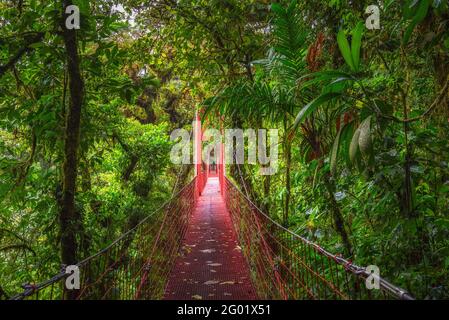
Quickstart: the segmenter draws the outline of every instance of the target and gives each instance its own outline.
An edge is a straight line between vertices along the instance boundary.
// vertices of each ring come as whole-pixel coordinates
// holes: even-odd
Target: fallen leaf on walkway
[[[233,285],[236,283],[233,281],[228,281],[220,283],[220,285]]]
[[[214,285],[219,283],[219,281],[214,280],[210,280],[204,283],[206,285]]]
[[[195,300],[201,300],[204,298],[202,296],[198,295],[194,295],[191,297]]]
[[[200,252],[205,253],[212,253],[216,251],[215,249],[206,249],[204,250],[200,250]]]
[[[183,247],[182,250],[183,251],[188,254],[192,252],[192,249],[189,247]]]

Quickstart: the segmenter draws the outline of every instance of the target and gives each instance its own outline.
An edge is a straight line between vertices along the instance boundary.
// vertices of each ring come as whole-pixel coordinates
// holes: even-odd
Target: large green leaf
[[[357,156],[359,153],[359,142],[360,132],[360,128],[358,128],[355,132],[350,145],[349,151],[349,155],[351,163],[354,164],[356,161]]]
[[[351,81],[355,81],[354,77],[347,73],[342,72],[334,70],[318,72],[312,74],[308,74],[298,79],[298,83],[306,79],[311,79],[302,83],[301,87],[304,88],[312,86],[322,82],[338,82]]]
[[[373,150],[371,132],[371,122],[372,116],[368,116],[362,123],[359,128],[360,132],[359,139],[358,144],[359,142],[359,146],[362,156],[370,162],[372,162],[373,156]]]
[[[330,161],[331,174],[334,176],[336,172],[337,164],[337,159],[340,146],[340,142],[341,134],[343,130],[344,127],[342,127],[338,132],[334,142],[333,144]]]
[[[347,63],[351,70],[355,72],[356,70],[352,55],[350,46],[343,29],[340,29],[337,36],[337,40],[339,48],[343,56],[346,63]]]
[[[403,39],[403,44],[408,44],[408,43],[413,32],[416,26],[424,20],[428,13],[431,4],[431,0],[420,0],[419,3],[416,13],[406,30]]]
[[[277,3],[272,3],[271,6],[271,10],[278,15],[282,15],[285,14],[285,10],[283,6],[281,4]]]
[[[336,98],[341,96],[341,93],[327,93],[320,96],[305,106],[298,114],[295,121],[293,126],[293,130],[296,130],[299,125],[313,112],[320,106],[325,103]]]
[[[417,9],[416,3],[417,5],[418,1],[419,0],[408,0],[403,6],[403,13],[402,11],[403,16],[407,19],[412,19],[416,13]]]
[[[354,63],[355,71],[359,71],[360,67],[360,57],[361,45],[363,34],[365,27],[363,23],[359,22],[356,27],[353,31],[352,36],[351,50],[353,62]]]
[[[350,143],[351,145],[352,138],[354,134],[354,121],[351,121],[343,127],[343,130],[341,134],[340,141],[340,152],[344,157],[345,162],[348,167],[351,167],[351,163],[349,155]]]
[[[75,5],[80,9],[80,13],[83,15],[89,15],[90,11],[90,5],[89,0],[74,0],[73,3]]]

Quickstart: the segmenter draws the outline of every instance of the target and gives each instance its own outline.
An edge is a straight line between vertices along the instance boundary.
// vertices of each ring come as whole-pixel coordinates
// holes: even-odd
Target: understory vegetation
[[[177,128],[191,129],[196,109],[202,111],[209,124],[230,128],[279,129],[279,171],[273,176],[261,176],[257,165],[228,166],[229,175],[264,212],[290,230],[361,266],[377,265],[385,278],[422,299],[449,298],[449,8],[448,0],[361,1],[339,0],[154,0],[72,0],[0,0],[0,300],[19,292],[23,283],[36,283],[51,277],[61,269],[99,251],[148,215],[191,180],[193,173],[189,166],[175,166],[170,161],[170,133]],[[80,30],[64,29],[65,8],[73,3],[81,9]],[[371,30],[365,26],[367,6],[376,5],[380,8],[380,28]]]

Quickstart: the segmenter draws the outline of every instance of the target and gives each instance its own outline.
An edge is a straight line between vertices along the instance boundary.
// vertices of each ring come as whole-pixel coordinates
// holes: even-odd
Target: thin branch
[[[29,246],[23,243],[21,244],[17,244],[5,245],[1,247],[0,248],[0,252],[4,251],[17,250],[21,250],[19,249],[26,250],[32,252],[33,255],[36,256],[36,252]]]
[[[433,112],[434,110],[441,102],[448,93],[449,87],[449,75],[446,80],[446,82],[444,86],[441,90],[439,94],[430,106],[422,115],[412,118],[403,120],[404,122],[408,122],[408,123],[416,121],[421,119],[427,116]]]
[[[29,38],[24,47],[23,47],[12,57],[9,60],[5,65],[1,65],[0,68],[0,78],[19,61],[24,55],[33,50],[30,46],[33,44],[40,42],[43,38],[45,33],[41,32],[40,32],[33,35],[33,36]]]

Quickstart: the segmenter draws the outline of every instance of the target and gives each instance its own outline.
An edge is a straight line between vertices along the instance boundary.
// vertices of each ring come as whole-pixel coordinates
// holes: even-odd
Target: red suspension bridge
[[[161,207],[103,250],[77,264],[80,271],[80,289],[68,291],[65,284],[68,274],[63,270],[52,278],[42,283],[24,285],[24,291],[11,298],[16,300],[27,299],[100,299],[123,300],[146,299],[237,299],[241,300],[262,299],[413,299],[408,293],[379,277],[379,289],[368,290],[365,282],[371,273],[343,258],[330,252],[283,227],[263,212],[226,176],[222,145],[219,163],[213,173],[210,168],[197,163],[193,180]],[[201,138],[197,142],[197,158],[201,155]]]

